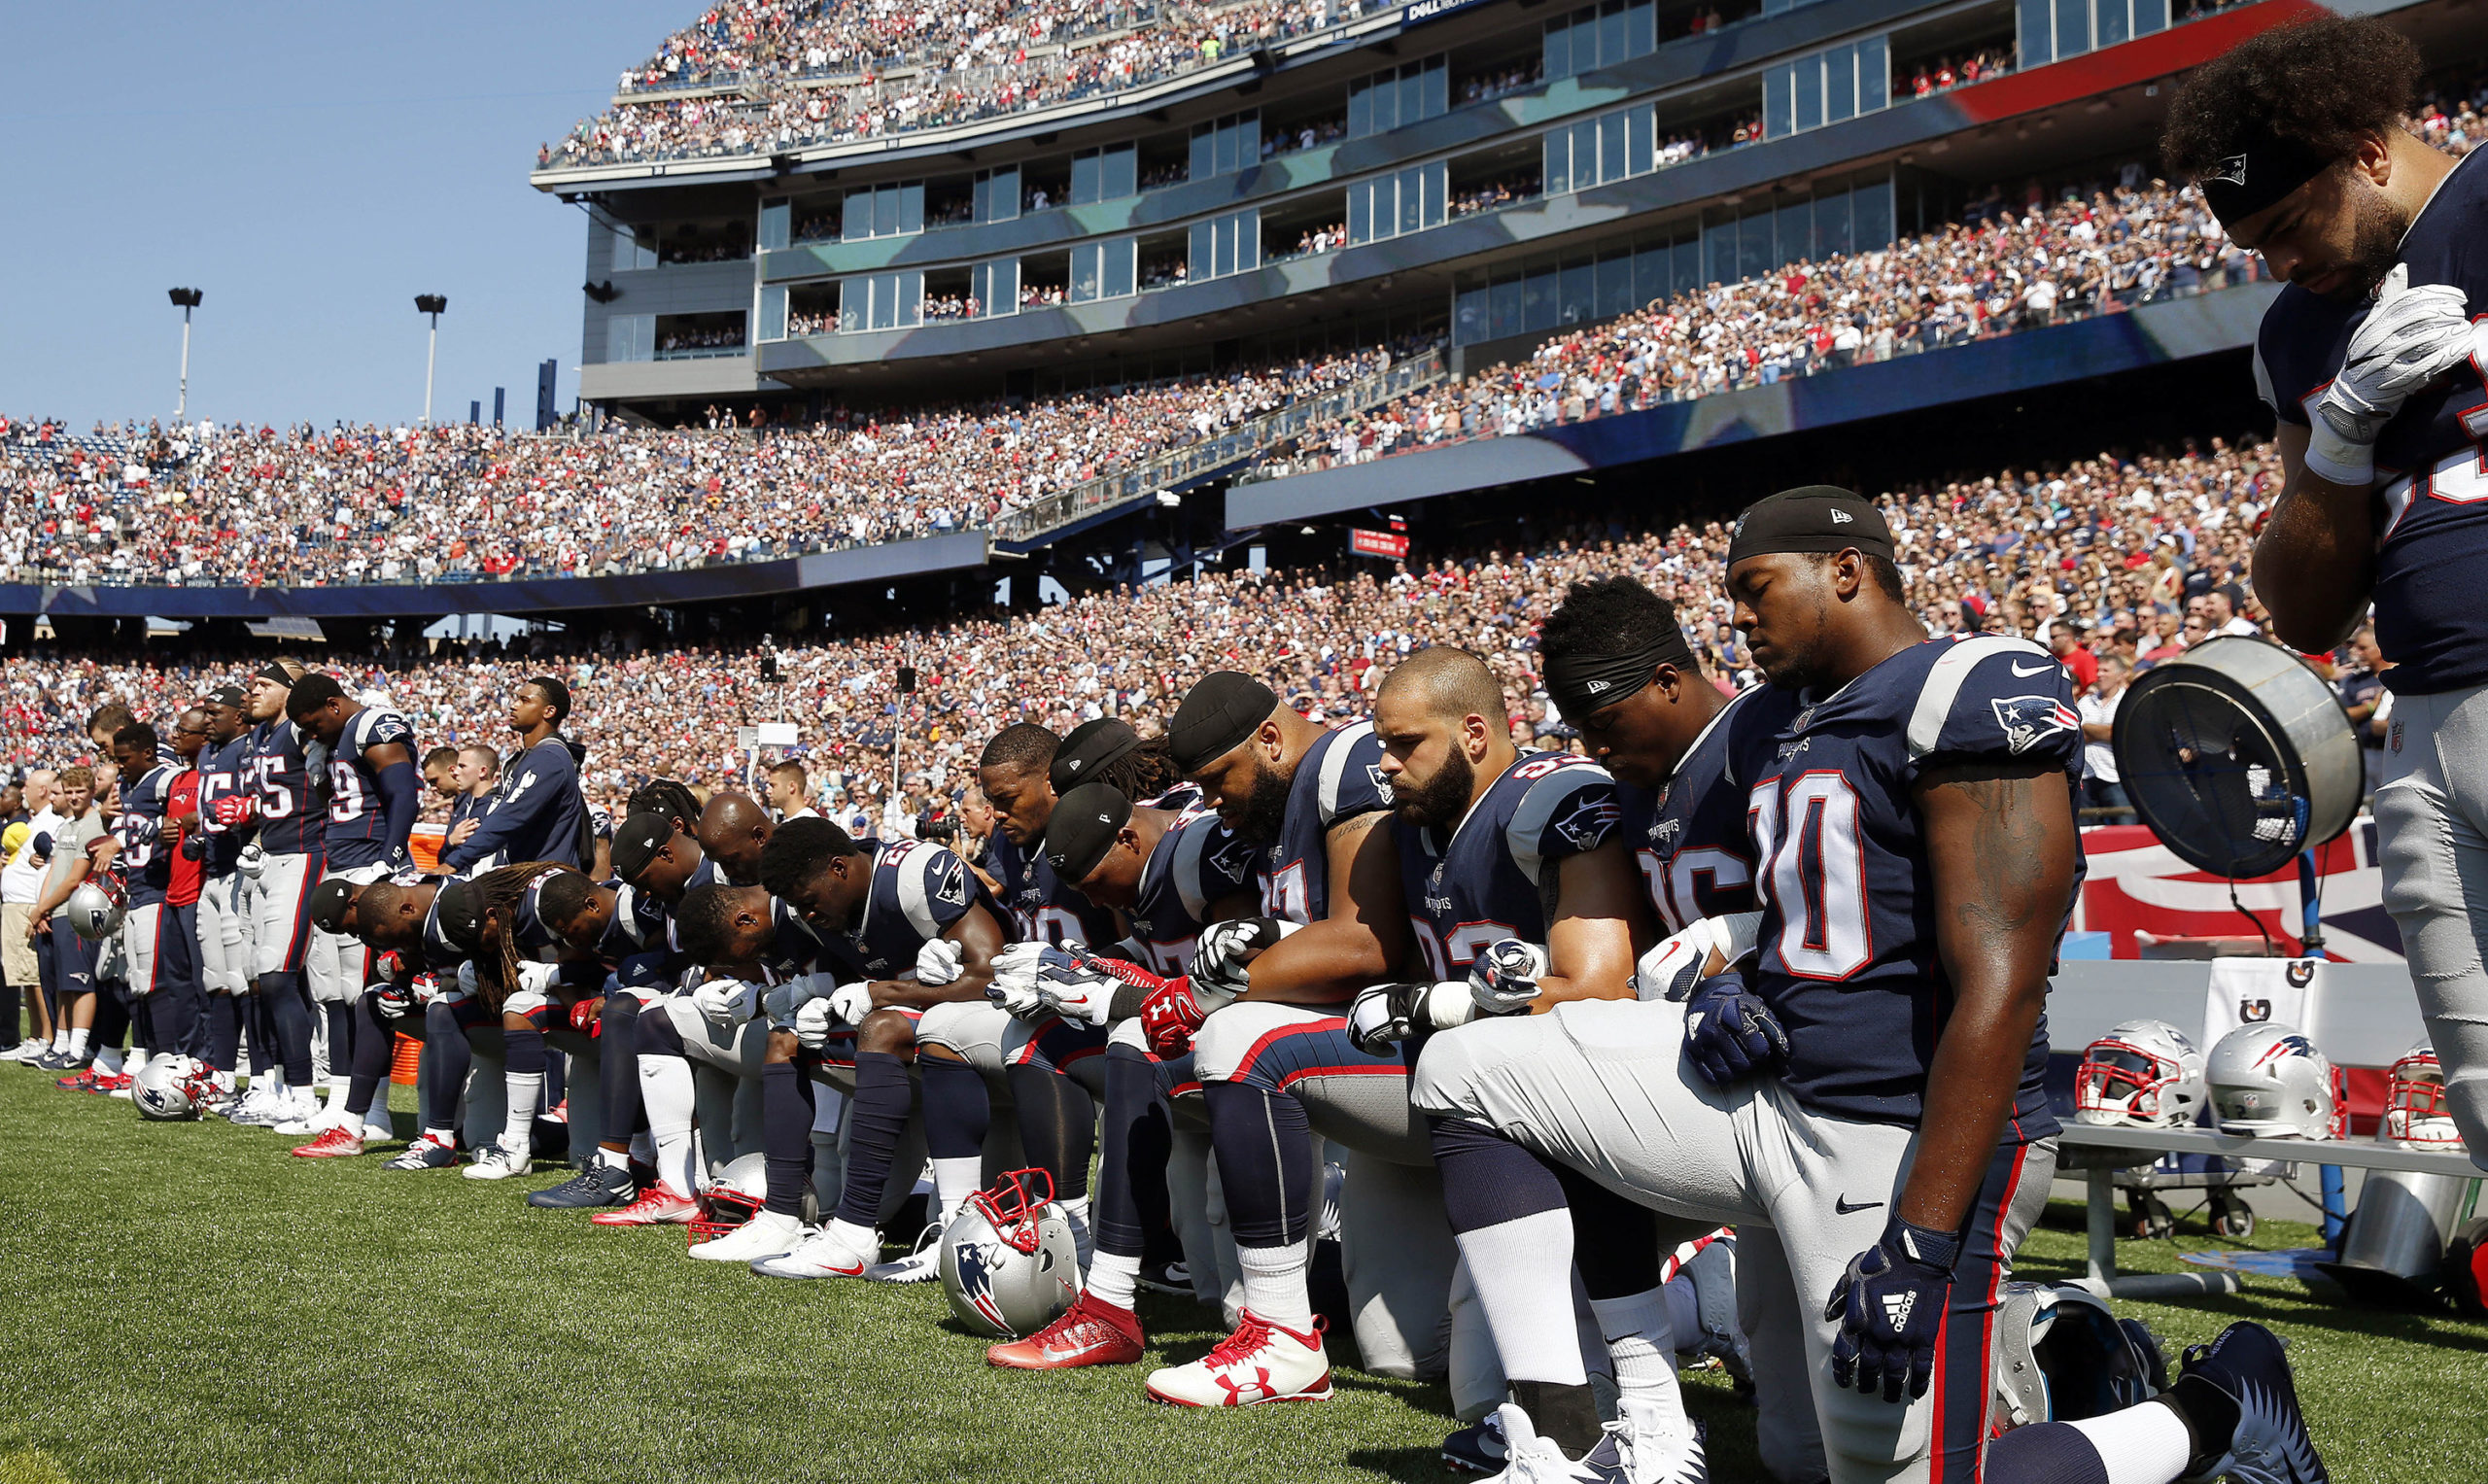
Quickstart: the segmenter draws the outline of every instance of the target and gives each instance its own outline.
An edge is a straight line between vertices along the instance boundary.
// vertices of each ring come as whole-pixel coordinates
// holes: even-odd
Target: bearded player
[[[2488,223],[2488,162],[2448,157],[2408,131],[2422,59],[2411,42],[2377,20],[2322,16],[2258,36],[2196,73],[2174,101],[2162,151],[2173,167],[2192,175],[2234,242],[2258,252],[2288,286],[2267,311],[2257,339],[2258,389],[2274,409],[2285,485],[2253,553],[2256,587],[2283,639],[2308,652],[2332,648],[2371,611],[2393,704],[2383,780],[2373,794],[2385,904],[2396,920],[2446,1084],[2446,1105],[2477,1162],[2488,1154],[2488,614],[2478,577],[2488,567],[2487,334],[2488,272],[2473,245]]]

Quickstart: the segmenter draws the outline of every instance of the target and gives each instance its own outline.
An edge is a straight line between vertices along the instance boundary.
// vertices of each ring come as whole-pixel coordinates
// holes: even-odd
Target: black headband
[[[2239,142],[2238,152],[2225,156],[2201,173],[2196,182],[2205,203],[2227,228],[2275,204],[2336,163],[2338,158],[2325,158],[2302,142],[2284,137],[2259,126],[2248,126]]]
[[[1887,523],[1874,505],[1850,491],[1817,484],[1778,492],[1747,506],[1734,525],[1727,560],[1729,567],[1748,557],[1779,553],[1831,553],[1851,548],[1891,562],[1896,552]]]
[[[1107,784],[1093,782],[1076,786],[1058,799],[1044,837],[1043,851],[1055,876],[1065,883],[1075,885],[1092,872],[1105,857],[1131,817],[1131,803],[1121,791]]]
[[[1082,724],[1065,737],[1057,747],[1050,766],[1050,782],[1058,795],[1067,792],[1085,779],[1096,777],[1103,769],[1141,746],[1141,738],[1128,723],[1113,717],[1102,717]]]
[[[1168,740],[1171,758],[1181,772],[1190,775],[1250,739],[1279,707],[1278,697],[1267,686],[1239,672],[1226,671],[1211,673],[1191,689],[1168,725]]]
[[[281,663],[272,661],[255,673],[254,678],[267,680],[285,687],[291,689],[295,682],[295,676],[284,668]]]
[[[1656,666],[1666,663],[1686,671],[1694,668],[1694,655],[1680,633],[1672,627],[1662,638],[1646,647],[1620,654],[1552,654],[1544,659],[1544,677],[1548,694],[1565,719],[1574,721],[1637,693],[1651,683]]]

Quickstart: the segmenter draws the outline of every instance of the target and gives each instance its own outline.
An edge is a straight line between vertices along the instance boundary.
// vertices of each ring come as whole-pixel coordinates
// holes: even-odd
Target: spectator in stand
[[[2361,624],[2337,655],[2334,683],[2345,711],[2351,721],[2362,747],[2366,793],[2371,796],[2382,777],[2384,730],[2381,724],[2385,693],[2381,674],[2388,667],[2377,644],[2372,624]]]
[[[2090,816],[2090,823],[2130,823],[2134,817],[2128,797],[2124,789],[2113,745],[2114,718],[2129,678],[2126,661],[2112,654],[2095,660],[2096,683],[2078,696],[2077,708],[2085,742],[2081,806],[2086,810],[2112,811],[2116,812]]]

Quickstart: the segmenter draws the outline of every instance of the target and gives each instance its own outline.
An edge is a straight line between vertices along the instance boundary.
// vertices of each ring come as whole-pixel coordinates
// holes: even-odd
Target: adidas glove
[[[1832,1292],[1823,1318],[1839,1325],[1830,1363],[1836,1385],[1870,1395],[1880,1392],[1887,1403],[1923,1397],[1929,1389],[1935,1347],[1943,1323],[1961,1243],[1957,1236],[1906,1223],[1894,1214],[1878,1243],[1853,1259]]]
[[[2471,356],[2474,338],[2463,290],[2451,285],[2408,286],[2408,265],[2397,263],[2386,277],[2371,307],[2352,333],[2339,370],[2315,403],[2305,460],[2308,470],[2332,483],[2363,489],[2374,480],[2373,446],[2382,431],[2409,397]]]
[[[936,938],[923,943],[916,959],[916,978],[919,984],[935,987],[950,984],[963,977],[963,952],[957,942],[945,938]]]
[[[1789,1049],[1785,1033],[1765,1002],[1749,991],[1743,974],[1732,971],[1702,980],[1690,992],[1685,1022],[1686,1054],[1702,1077],[1715,1087],[1725,1087],[1785,1062]]]
[[[1473,960],[1467,984],[1479,1012],[1491,1016],[1525,1013],[1539,994],[1538,979],[1549,970],[1548,955],[1542,948],[1515,938],[1504,938],[1492,943]]]
[[[1352,1044],[1368,1055],[1389,1056],[1396,1045],[1426,1029],[1445,1029],[1467,1022],[1480,1013],[1471,984],[1465,982],[1380,984],[1360,991],[1349,1009],[1348,1031]]]

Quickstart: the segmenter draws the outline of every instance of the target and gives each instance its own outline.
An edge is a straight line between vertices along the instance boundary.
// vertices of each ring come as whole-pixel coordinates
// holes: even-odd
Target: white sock
[[[833,1217],[824,1228],[824,1235],[838,1243],[848,1251],[859,1253],[877,1260],[880,1250],[880,1235],[877,1228],[860,1225]]]
[[[543,1077],[541,1072],[529,1073],[507,1072],[505,1076],[507,1115],[500,1142],[507,1149],[528,1150],[532,1137],[532,1127],[541,1099]]]
[[[455,1149],[457,1143],[454,1128],[428,1128],[423,1130],[423,1137],[444,1148]]]
[[[655,1149],[655,1163],[662,1185],[685,1197],[698,1192],[694,1171],[696,1149],[693,1137],[694,1088],[692,1073],[687,1059],[669,1055],[638,1055],[642,1100]]]
[[[117,1074],[122,1071],[124,1059],[123,1050],[119,1047],[104,1047],[97,1051],[95,1060],[96,1069]]]
[[[56,1027],[51,1043],[51,1049],[56,1053],[68,1053],[72,1044],[72,1032],[66,1027]]]
[[[929,1161],[934,1182],[938,1208],[937,1218],[946,1228],[971,1195],[977,1192],[981,1182],[982,1158],[979,1155],[961,1157],[936,1158]]]
[[[594,1163],[601,1168],[617,1169],[627,1169],[628,1159],[627,1154],[599,1147],[594,1154]]]
[[[1559,1209],[1538,1212],[1458,1234],[1457,1238],[1507,1377],[1574,1387],[1588,1384],[1573,1308],[1572,1278],[1572,1231],[1571,1212]]]
[[[1134,1308],[1137,1277],[1141,1264],[1140,1257],[1098,1252],[1091,1260],[1086,1286],[1087,1294],[1102,1302],[1126,1310]]]
[[[1310,1237],[1288,1246],[1258,1248],[1238,1246],[1237,1257],[1241,1274],[1244,1307],[1262,1320],[1298,1331],[1310,1330],[1312,1317],[1306,1281]]]
[[[67,1053],[74,1056],[85,1056],[91,1033],[88,1028],[74,1028],[68,1032]]]
[[[297,1110],[306,1112],[315,1119],[321,1112],[316,1084],[287,1087],[286,1095],[295,1106]]]
[[[131,1048],[122,1068],[134,1077],[145,1068],[151,1055],[144,1048]]]
[[[1680,1428],[1686,1419],[1674,1363],[1674,1344],[1668,1312],[1661,1288],[1636,1294],[1589,1302],[1610,1357],[1621,1396],[1651,1404],[1662,1412],[1670,1426]]]
[[[1085,1196],[1058,1201],[1074,1233],[1077,1254],[1084,1268],[1094,1259],[1093,1239],[1089,1223],[1090,1197]]]
[[[2166,1484],[2182,1475],[2190,1460],[2190,1435],[2185,1423],[2171,1406],[2148,1402],[2096,1418],[2075,1420],[2068,1424],[2088,1440],[2099,1456],[2109,1484]]]

